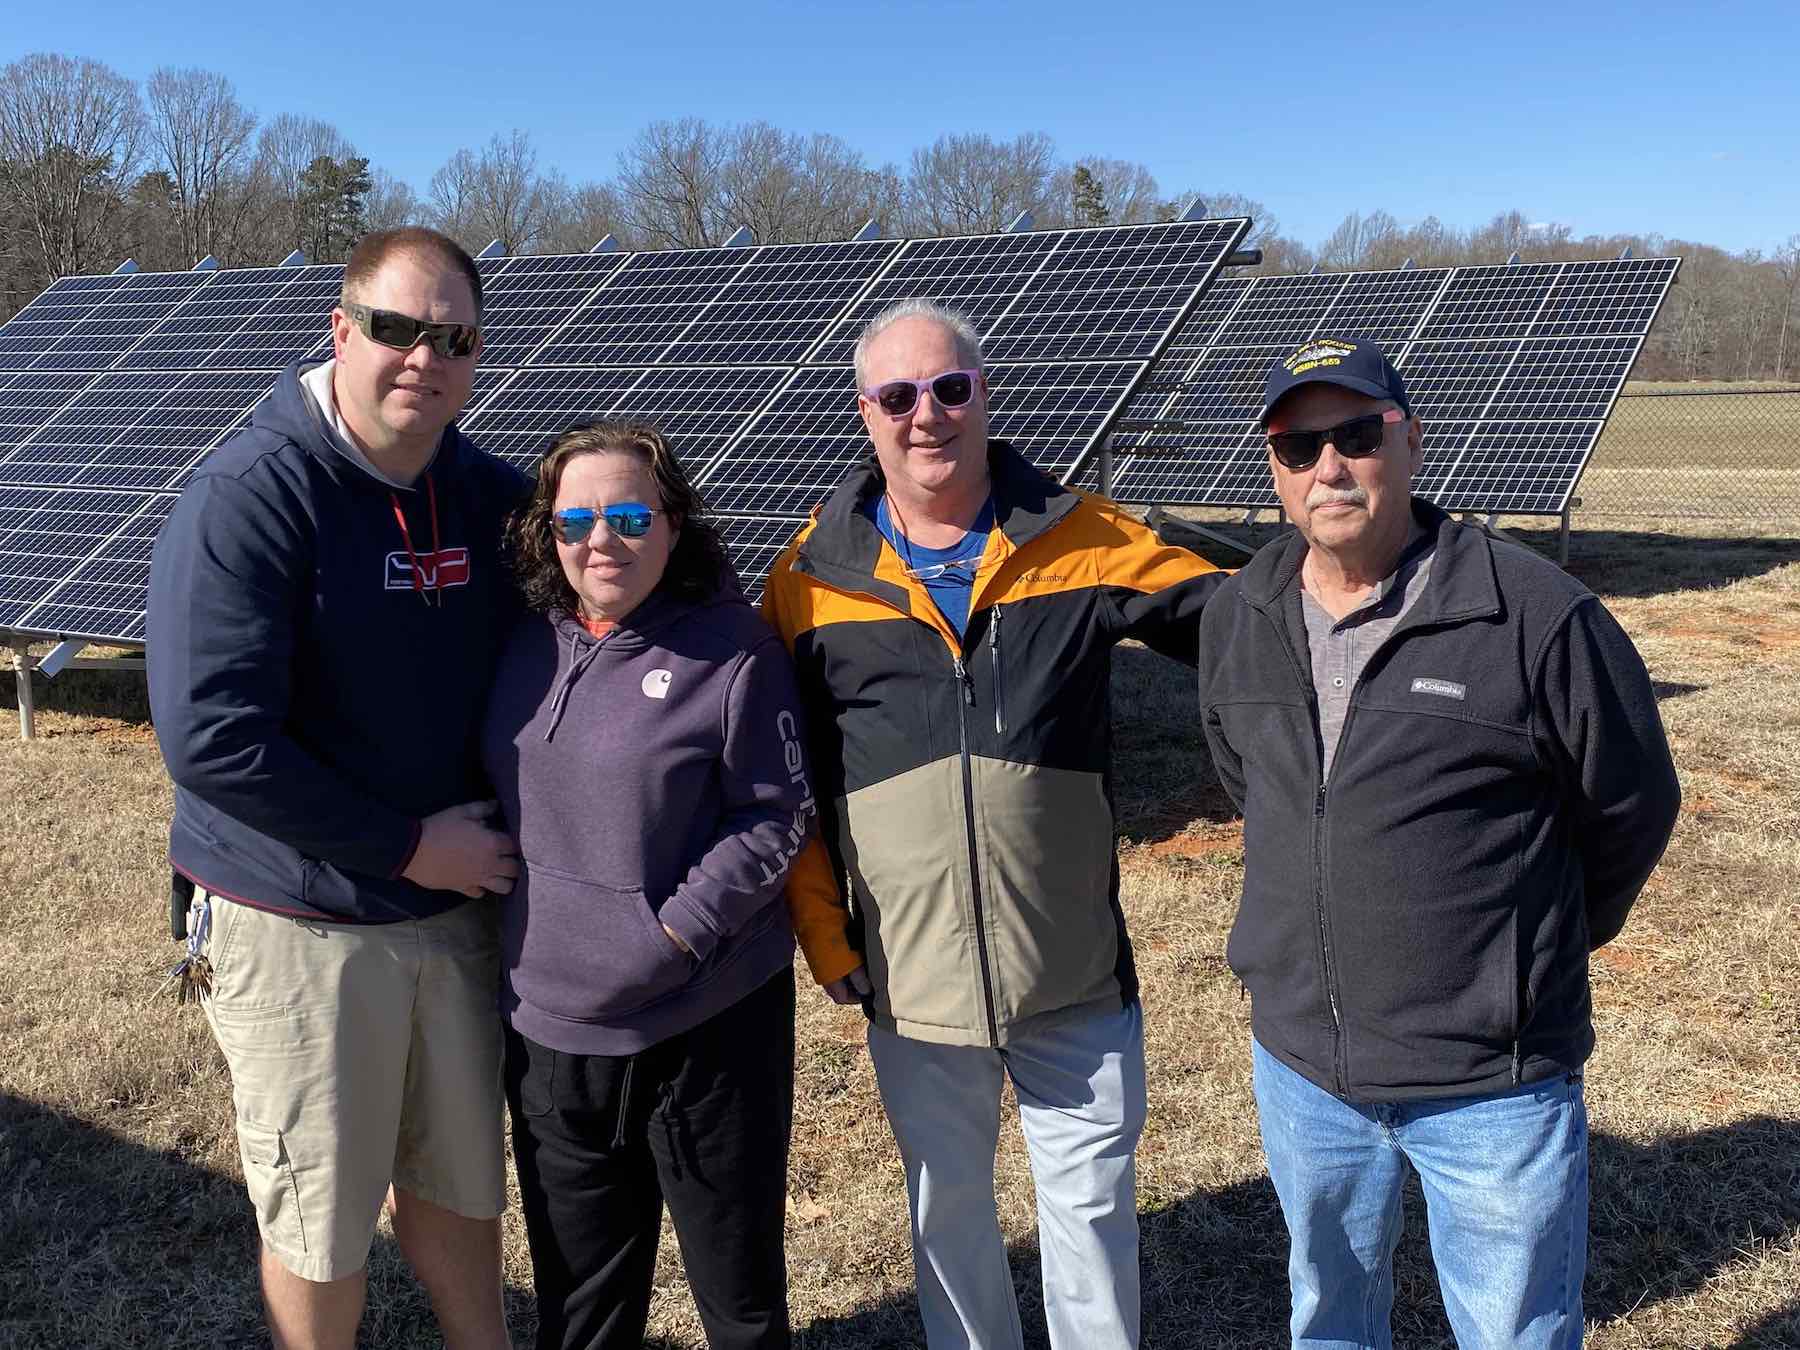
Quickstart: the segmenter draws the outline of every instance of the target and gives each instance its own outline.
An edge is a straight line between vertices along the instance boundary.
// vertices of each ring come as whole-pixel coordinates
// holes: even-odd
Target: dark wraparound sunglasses
[[[946,408],[962,407],[970,402],[981,373],[977,370],[951,370],[922,381],[902,379],[891,380],[861,391],[865,397],[876,404],[891,417],[898,419],[911,414],[916,407],[920,394],[928,389],[939,406]]]
[[[614,534],[627,538],[642,538],[649,532],[655,516],[664,513],[641,503],[628,502],[609,505],[597,511],[592,508],[567,508],[553,512],[552,529],[559,541],[567,545],[577,544],[588,538],[601,518]]]
[[[1338,455],[1348,458],[1368,457],[1380,449],[1385,440],[1386,426],[1403,422],[1406,416],[1399,408],[1391,408],[1383,412],[1364,415],[1324,429],[1275,433],[1268,437],[1269,448],[1278,462],[1289,471],[1300,471],[1312,466],[1318,459],[1326,442],[1332,443]]]
[[[479,336],[478,325],[443,322],[426,322],[398,312],[353,303],[344,307],[345,311],[360,330],[375,343],[399,350],[410,350],[423,336],[437,355],[450,359],[467,358],[475,351]]]

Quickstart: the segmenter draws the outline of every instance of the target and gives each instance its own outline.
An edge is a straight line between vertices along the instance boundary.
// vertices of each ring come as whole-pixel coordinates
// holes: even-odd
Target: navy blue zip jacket
[[[246,428],[207,458],[181,496],[156,543],[151,570],[146,649],[152,714],[177,797],[169,850],[173,866],[211,891],[269,910],[349,922],[385,922],[436,915],[465,901],[459,893],[427,890],[401,877],[416,846],[423,816],[491,794],[478,765],[479,722],[501,639],[518,612],[514,588],[498,553],[503,519],[524,492],[524,478],[449,427],[432,465],[410,491],[391,489],[331,447],[298,386],[299,363],[289,368]]]
[[[1319,728],[1298,579],[1307,544],[1296,531],[1266,547],[1207,604],[1201,623],[1200,702],[1216,768],[1245,819],[1245,889],[1226,955],[1253,998],[1252,1031],[1266,1050],[1319,1085],[1350,1100],[1387,1101],[1480,1094],[1578,1069],[1593,1048],[1588,952],[1616,936],[1672,832],[1680,792],[1648,675],[1628,637],[1591,592],[1535,553],[1457,524],[1430,504],[1414,500],[1414,515],[1437,539],[1427,589],[1370,659],[1354,691],[1329,781],[1322,779]]]

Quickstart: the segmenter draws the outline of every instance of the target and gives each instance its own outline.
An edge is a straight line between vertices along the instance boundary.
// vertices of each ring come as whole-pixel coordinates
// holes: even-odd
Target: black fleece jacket
[[[1587,955],[1615,935],[1670,837],[1680,793],[1648,675],[1628,637],[1591,592],[1534,553],[1460,524],[1415,498],[1413,513],[1437,538],[1427,590],[1369,662],[1354,691],[1329,782],[1323,781],[1317,711],[1298,580],[1306,542],[1295,532],[1263,549],[1209,604],[1202,619],[1200,697],[1206,732],[1222,782],[1245,816],[1246,873],[1241,907],[1228,944],[1228,961],[1253,998],[1253,1032],[1266,1049],[1322,1087],[1352,1101],[1393,1101],[1491,1092],[1578,1068],[1593,1049]]]

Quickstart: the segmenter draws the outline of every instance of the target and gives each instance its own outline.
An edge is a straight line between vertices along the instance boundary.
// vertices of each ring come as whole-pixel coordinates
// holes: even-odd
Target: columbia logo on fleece
[[[805,796],[794,812],[788,831],[787,842],[775,866],[763,863],[763,882],[772,885],[784,875],[805,843],[809,819],[816,810],[816,805],[805,775],[803,758],[796,720],[790,711],[782,710],[776,720],[776,729],[783,742],[784,762],[792,784],[799,786]]]
[[[1413,679],[1410,692],[1431,695],[1462,701],[1466,698],[1466,685],[1442,679],[1421,677]]]

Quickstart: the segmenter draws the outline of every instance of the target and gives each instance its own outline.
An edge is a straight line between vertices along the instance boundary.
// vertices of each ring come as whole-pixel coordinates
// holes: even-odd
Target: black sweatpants
[[[643,1343],[664,1201],[669,1207],[698,1310],[712,1350],[790,1346],[783,1230],[793,1095],[795,986],[791,967],[733,1006],[686,1032],[632,1056],[583,1056],[554,1051],[507,1030],[505,1080],[540,1316],[537,1350],[639,1350]]]

